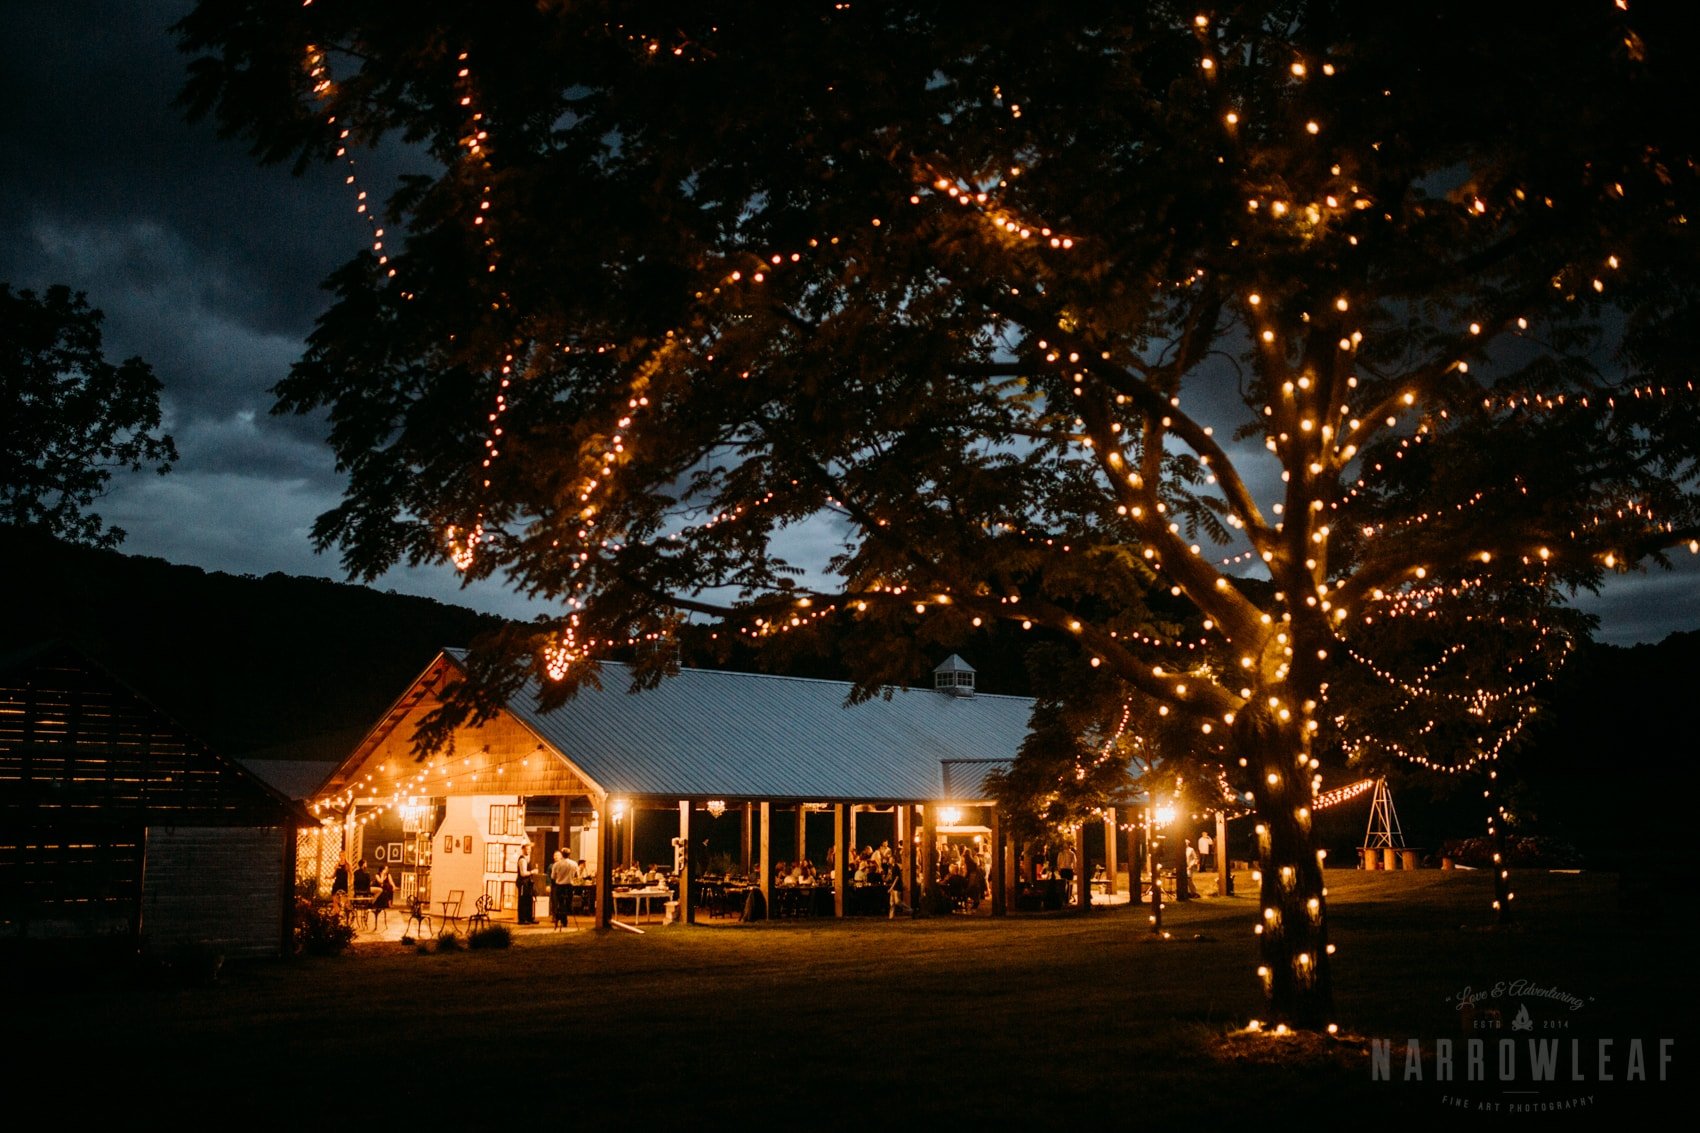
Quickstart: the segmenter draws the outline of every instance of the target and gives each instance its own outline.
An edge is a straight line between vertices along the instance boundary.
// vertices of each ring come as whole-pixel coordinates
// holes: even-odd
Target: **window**
[[[522,835],[524,831],[524,807],[519,805],[494,804],[490,806],[487,827],[488,834],[492,836],[515,836]]]
[[[486,880],[485,885],[485,893],[490,897],[496,908],[503,910],[512,910],[517,909],[517,888],[514,882],[510,881]]]
[[[487,843],[485,849],[484,873],[500,873],[504,866],[504,846],[499,843]]]

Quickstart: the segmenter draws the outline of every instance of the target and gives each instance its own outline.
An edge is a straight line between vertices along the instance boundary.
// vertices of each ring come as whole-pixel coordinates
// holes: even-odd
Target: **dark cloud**
[[[1671,568],[1652,567],[1609,577],[1598,594],[1585,592],[1576,596],[1573,605],[1602,619],[1595,639],[1619,646],[1658,641],[1674,631],[1700,629],[1700,556],[1681,548],[1670,554]]]

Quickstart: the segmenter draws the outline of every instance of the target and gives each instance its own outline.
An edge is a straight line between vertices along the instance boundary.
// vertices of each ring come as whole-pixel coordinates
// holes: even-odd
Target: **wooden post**
[[[903,804],[897,808],[896,830],[899,856],[898,861],[903,899],[912,909],[918,907],[918,898],[915,887],[916,873],[916,856],[913,838],[914,822],[914,808],[912,804]]]
[[[1230,875],[1226,836],[1226,821],[1225,812],[1218,810],[1216,814],[1216,831],[1214,847],[1217,875],[1217,895],[1220,897],[1229,895],[1229,879]]]
[[[678,919],[680,924],[694,924],[695,906],[693,887],[695,872],[692,863],[692,825],[693,805],[690,800],[681,800],[679,804],[679,835],[684,841],[683,868],[679,875]]]
[[[806,843],[807,809],[805,803],[800,802],[796,803],[796,843],[793,864],[798,864],[807,859]]]
[[[937,888],[937,851],[934,825],[937,808],[929,804],[921,812],[922,825],[920,833],[921,895],[925,904],[921,907],[930,912]]]
[[[851,805],[849,809],[848,842],[849,849],[854,852],[859,844],[858,837],[858,813],[861,808],[857,805]]]
[[[598,810],[596,876],[596,924],[601,929],[611,928],[613,919],[612,882],[613,876],[613,859],[615,852],[615,822],[611,811],[612,800],[610,796],[605,795],[601,798]]]
[[[636,864],[633,860],[635,849],[635,827],[637,808],[635,801],[628,807],[622,831],[621,864],[631,866]]]
[[[1130,902],[1136,905],[1143,903],[1141,871],[1141,862],[1138,826],[1136,822],[1131,822],[1126,833],[1126,844],[1129,879],[1129,894]],[[1139,814],[1136,809],[1133,814]]]
[[[1160,882],[1160,840],[1156,832],[1154,808],[1148,808],[1146,814],[1147,850],[1150,872],[1152,913],[1151,917],[1152,933],[1160,935],[1162,931],[1162,920],[1163,900]]]
[[[741,825],[741,872],[747,878],[751,870],[752,856],[752,812],[753,804],[747,801],[742,804]]]
[[[1006,911],[1016,906],[1017,887],[1020,880],[1018,860],[1018,846],[1012,832],[1006,828],[1001,852],[1003,856],[1005,875],[1005,899]]]
[[[847,879],[849,875],[846,868],[847,849],[846,844],[850,808],[842,803],[834,803],[833,810],[834,844],[835,849],[832,875],[834,890],[834,915],[839,918],[845,917],[847,912]]]
[[[771,916],[772,884],[771,834],[772,830],[772,803],[764,799],[760,804],[760,822],[761,830],[759,858],[760,869],[759,882],[764,917]]]
[[[1104,834],[1107,882],[1106,891],[1108,900],[1112,902],[1115,895],[1119,890],[1118,871],[1117,820],[1117,810],[1112,807],[1107,809],[1104,821]]]
[[[1077,865],[1076,890],[1073,896],[1074,905],[1077,911],[1086,912],[1090,907],[1090,888],[1091,870],[1086,851],[1085,822],[1076,825],[1071,836],[1074,848]]]
[[[1182,833],[1176,833],[1171,836],[1169,850],[1174,859],[1174,869],[1177,890],[1176,901],[1189,900],[1193,884],[1190,872],[1187,865],[1186,850],[1189,835]],[[1176,828],[1180,825],[1177,819]]]
[[[1005,831],[1001,809],[995,805],[991,808],[992,896],[992,915],[998,918],[1007,914],[1007,881],[1005,843]]]

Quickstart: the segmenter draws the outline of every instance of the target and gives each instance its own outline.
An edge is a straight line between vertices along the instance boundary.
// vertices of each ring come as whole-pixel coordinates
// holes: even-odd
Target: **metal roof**
[[[276,790],[295,800],[305,800],[317,793],[337,764],[320,760],[286,760],[246,756],[236,760],[247,769]]]
[[[972,801],[985,798],[981,781],[990,763],[1011,761],[1027,731],[1032,699],[993,695],[959,697],[928,690],[897,690],[853,706],[847,705],[850,683],[735,672],[683,669],[652,690],[630,693],[629,669],[622,663],[602,662],[600,690],[587,682],[573,699],[550,713],[537,710],[539,686],[534,682],[508,702],[507,709],[603,789],[613,794],[816,801]],[[974,766],[973,775],[945,773],[951,762]],[[447,649],[446,655],[458,663],[465,652]]]

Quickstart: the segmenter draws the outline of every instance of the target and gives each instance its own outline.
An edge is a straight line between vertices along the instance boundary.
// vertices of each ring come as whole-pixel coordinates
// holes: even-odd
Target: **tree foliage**
[[[126,533],[87,509],[105,492],[115,470],[140,471],[151,464],[165,474],[178,456],[171,436],[159,434],[161,384],[145,361],[136,356],[113,365],[104,358],[101,336],[102,313],[64,285],[53,285],[42,294],[0,284],[0,398],[7,408],[0,431],[0,521],[93,546],[116,547]]]
[[[1695,537],[1694,391],[1673,333],[1693,312],[1691,67],[1661,9],[1565,6],[1532,22],[1501,6],[1251,2],[1212,12],[1174,5],[1034,4],[967,17],[932,4],[685,5],[312,5],[206,0],[180,27],[195,61],[186,101],[271,159],[359,161],[360,147],[399,135],[435,164],[388,199],[385,236],[331,280],[338,299],[278,394],[282,411],[327,411],[349,491],[315,531],[354,574],[373,577],[397,561],[451,561],[559,604],[560,617],[505,635],[483,654],[481,687],[498,695],[531,671],[551,677],[557,703],[609,652],[671,635],[682,613],[713,617],[734,637],[782,641],[829,617],[848,621],[864,693],[926,670],[937,644],[999,620],[1064,643],[1090,679],[1057,693],[1049,766],[1059,784],[1108,708],[1142,696],[1232,755],[1228,768],[1263,820],[1264,979],[1273,1019],[1315,1028],[1331,1013],[1325,902],[1309,816],[1325,696],[1367,626],[1481,591],[1559,593]],[[791,549],[825,543],[832,553],[824,575]],[[646,679],[660,679],[670,654],[643,652]]]

